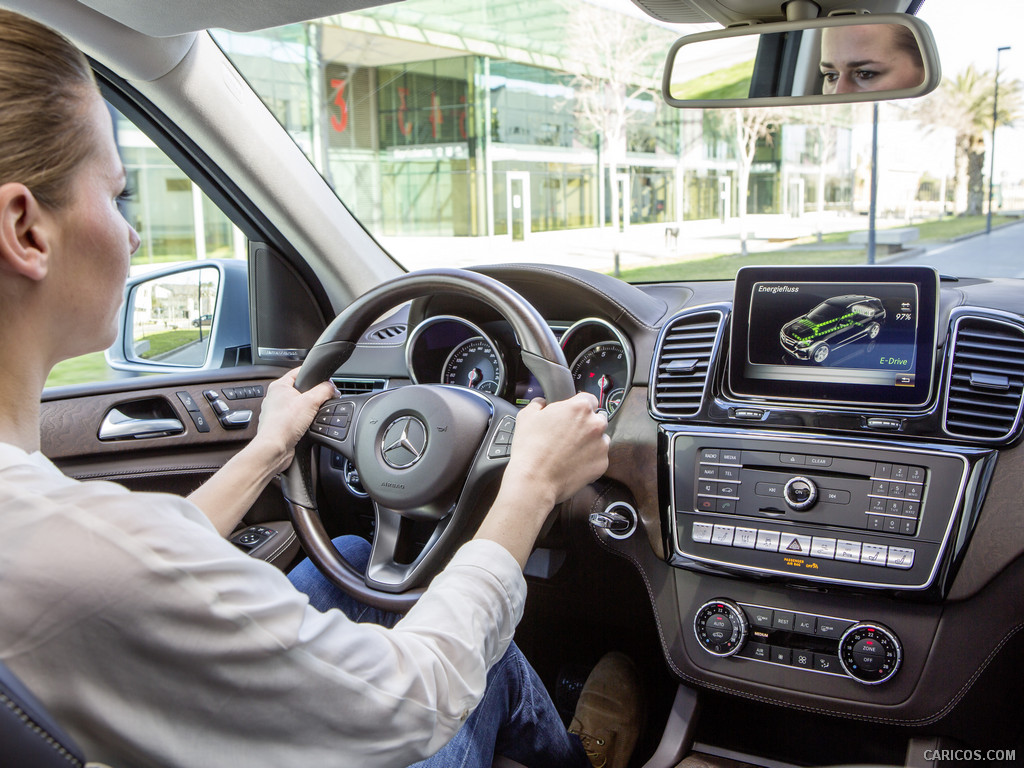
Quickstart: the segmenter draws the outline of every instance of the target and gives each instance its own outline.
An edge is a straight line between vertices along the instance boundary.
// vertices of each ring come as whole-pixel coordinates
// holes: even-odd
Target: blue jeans
[[[532,768],[586,768],[589,764],[579,739],[567,732],[550,697],[537,674],[518,648],[513,643],[503,656],[489,671],[484,697],[463,726],[443,748],[430,758],[415,764],[415,768],[490,768],[496,754],[503,755]],[[309,560],[304,560],[291,571],[289,577],[294,585],[309,596],[311,605],[321,611],[338,608],[355,622],[371,622],[390,627],[400,619],[399,615],[364,605],[328,581]],[[365,571],[371,547],[364,539],[346,535],[333,541],[339,552],[356,570]]]

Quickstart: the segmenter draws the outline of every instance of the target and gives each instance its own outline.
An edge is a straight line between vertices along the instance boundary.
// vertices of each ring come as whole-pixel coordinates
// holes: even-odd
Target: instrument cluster
[[[438,383],[466,387],[503,398],[522,406],[543,393],[531,372],[523,365],[514,333],[505,323],[477,324],[456,316],[442,315],[424,320],[411,332],[406,350],[406,362],[413,382],[419,384]],[[625,336],[611,324],[597,318],[586,318],[566,328],[555,328],[578,393],[586,390],[598,398],[599,404],[611,417],[621,404],[632,381],[634,369],[632,348]]]

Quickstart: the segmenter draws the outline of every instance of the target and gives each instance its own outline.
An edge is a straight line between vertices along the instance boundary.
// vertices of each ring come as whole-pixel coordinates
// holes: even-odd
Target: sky
[[[981,70],[994,71],[996,66],[997,48],[1010,45],[1011,49],[999,55],[1000,76],[1024,80],[1024,0],[926,0],[917,16],[929,24],[936,40],[944,76],[953,76],[972,63]]]
[[[1012,49],[999,54],[1000,83],[1012,79],[1024,80],[1024,0],[926,0],[917,16],[929,24],[936,41],[944,77],[952,77],[973,63],[976,68],[991,72],[996,68],[997,48],[1008,45]],[[1019,121],[1013,128],[1000,128],[997,134],[996,177],[1009,180],[1024,178],[1024,121]],[[990,161],[986,158],[986,170]]]

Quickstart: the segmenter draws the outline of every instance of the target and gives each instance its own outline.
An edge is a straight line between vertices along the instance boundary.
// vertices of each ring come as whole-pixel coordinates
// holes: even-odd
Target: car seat
[[[3,764],[9,768],[83,768],[86,763],[82,751],[47,712],[39,702],[6,665],[0,662],[0,741],[4,753]]]

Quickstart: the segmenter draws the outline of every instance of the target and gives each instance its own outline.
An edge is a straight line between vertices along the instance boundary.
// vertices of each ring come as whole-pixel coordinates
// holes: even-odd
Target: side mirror
[[[933,90],[940,83],[941,71],[938,54],[930,29],[922,20],[907,14],[873,14],[837,16],[791,22],[769,23],[700,33],[681,38],[671,47],[663,78],[663,96],[669,105],[680,108],[758,107],[871,101],[921,96]]]
[[[208,260],[179,265],[129,279],[126,286],[125,300],[120,311],[118,338],[106,352],[107,361],[112,369],[139,373],[166,373],[190,370],[226,367],[249,362],[251,358],[247,264],[236,260]]]

